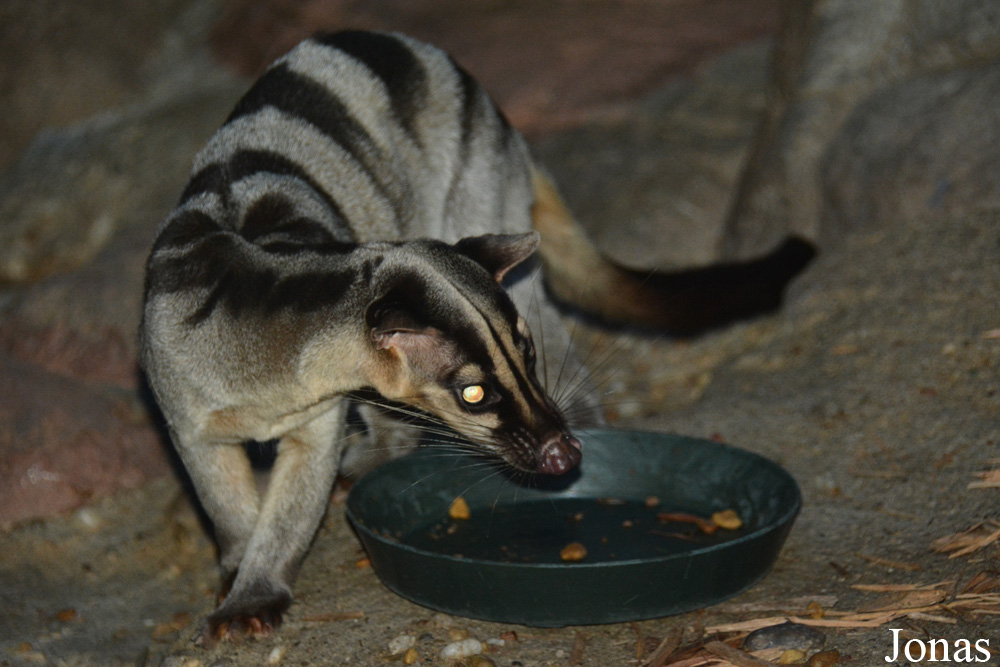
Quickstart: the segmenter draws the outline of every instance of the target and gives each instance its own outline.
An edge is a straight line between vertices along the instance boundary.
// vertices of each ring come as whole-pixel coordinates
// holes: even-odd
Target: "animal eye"
[[[466,403],[473,404],[477,404],[483,401],[486,395],[485,388],[481,385],[471,385],[464,387],[461,391],[462,398]]]

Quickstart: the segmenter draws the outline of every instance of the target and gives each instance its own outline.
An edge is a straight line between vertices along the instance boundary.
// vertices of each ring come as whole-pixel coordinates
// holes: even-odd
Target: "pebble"
[[[838,651],[833,650],[816,653],[812,656],[806,664],[806,667],[832,667],[839,662],[840,655]]]
[[[416,663],[419,659],[419,655],[415,648],[410,648],[406,650],[402,660],[404,665],[411,665]]]
[[[199,659],[185,656],[167,656],[161,663],[160,667],[203,667],[203,663]]]
[[[797,649],[785,649],[777,660],[777,664],[796,664],[804,661],[806,657],[806,653]]]
[[[281,663],[287,651],[286,646],[276,646],[269,654],[267,660],[267,664],[272,665],[276,665]]]
[[[396,655],[402,653],[404,653],[415,646],[416,642],[416,638],[411,635],[399,635],[388,642],[388,649],[391,655]]]
[[[456,660],[483,653],[483,645],[477,639],[469,638],[459,641],[453,642],[445,646],[440,653],[441,658],[447,660]]]
[[[434,613],[428,621],[428,625],[433,628],[449,628],[454,626],[455,622],[453,618],[443,613]]]
[[[86,507],[79,510],[75,513],[74,518],[78,525],[90,531],[95,531],[100,528],[103,522],[99,514],[91,508]]]
[[[462,628],[450,628],[448,631],[448,642],[457,642],[469,638],[470,634],[466,629]]]
[[[823,646],[826,638],[824,633],[814,628],[801,624],[788,622],[759,629],[749,634],[744,640],[743,649],[747,651],[752,651],[776,648],[785,649],[793,649],[806,652],[816,650]]]
[[[464,660],[465,667],[496,667],[496,663],[486,656],[480,655],[473,655]]]

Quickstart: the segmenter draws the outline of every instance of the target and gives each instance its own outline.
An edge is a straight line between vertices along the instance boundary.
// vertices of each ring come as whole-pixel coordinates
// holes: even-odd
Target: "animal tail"
[[[548,177],[536,168],[532,170],[535,201],[532,208],[533,226],[542,237],[539,250],[549,288],[556,299],[608,323],[661,330],[676,335],[691,335],[738,320],[770,312],[780,307],[783,290],[793,277],[803,269],[816,254],[814,246],[799,237],[792,237],[770,253],[757,259],[673,272],[656,272],[633,270],[617,265],[600,254],[576,222]]]

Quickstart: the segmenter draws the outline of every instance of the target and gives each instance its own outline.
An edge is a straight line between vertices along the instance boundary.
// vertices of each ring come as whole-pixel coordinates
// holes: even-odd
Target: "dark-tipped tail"
[[[547,177],[536,170],[534,174],[535,201],[532,213],[535,228],[541,235],[540,255],[545,266],[548,285],[556,298],[604,321],[643,328],[652,328],[678,335],[690,335],[746,318],[770,312],[779,307],[785,287],[816,255],[815,247],[803,239],[792,237],[765,256],[749,261],[720,264],[709,267],[671,272],[638,271],[621,267],[601,256],[579,227]]]

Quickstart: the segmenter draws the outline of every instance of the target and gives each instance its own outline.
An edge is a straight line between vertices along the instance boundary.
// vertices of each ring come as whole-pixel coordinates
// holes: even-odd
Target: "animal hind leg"
[[[252,469],[242,444],[206,442],[194,436],[172,431],[171,436],[204,510],[212,521],[216,539],[220,550],[220,567],[223,580],[229,581],[239,565],[257,522],[260,502]]]
[[[339,401],[331,409],[283,437],[278,446],[278,454],[256,523],[229,593],[218,609],[208,617],[206,630],[200,639],[203,643],[222,638],[233,639],[245,635],[266,635],[279,625],[292,599],[291,583],[325,512],[338,465],[339,441],[344,422],[345,402]]]

